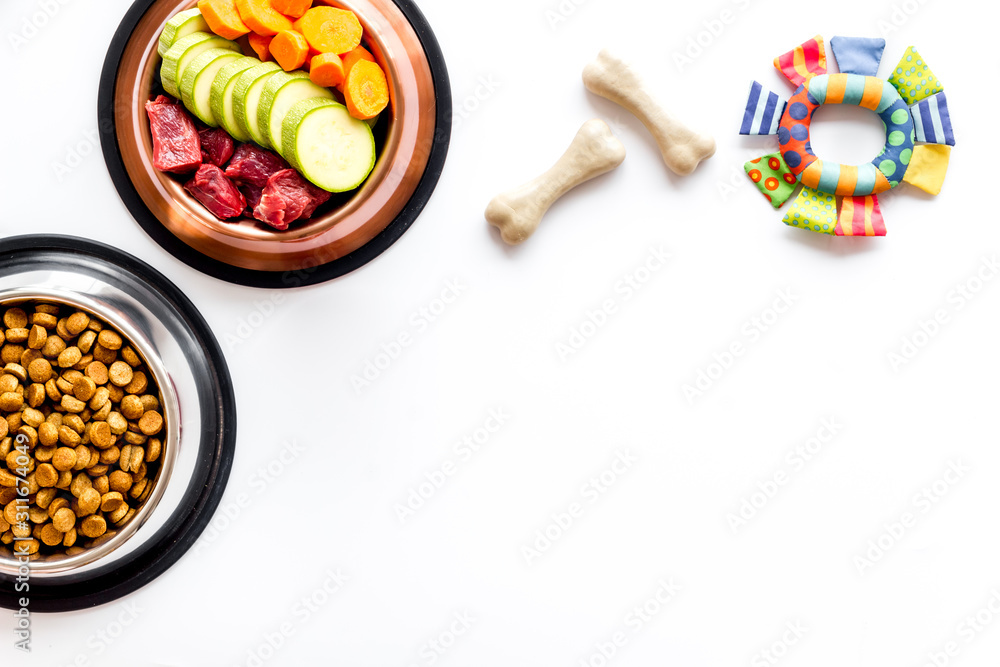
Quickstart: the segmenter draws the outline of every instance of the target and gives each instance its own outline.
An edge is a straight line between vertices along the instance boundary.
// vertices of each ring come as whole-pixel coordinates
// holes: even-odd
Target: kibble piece
[[[19,383],[27,381],[28,375],[26,369],[18,363],[7,363],[4,369],[4,372],[13,376],[17,379]]]
[[[41,412],[32,408],[27,408],[22,413],[22,420],[27,425],[37,429],[45,420],[45,415]]]
[[[28,320],[26,312],[22,309],[18,307],[14,307],[8,309],[5,313],[3,319],[5,325],[8,329],[13,328],[21,328],[26,327]]]
[[[73,555],[73,549],[70,548],[76,543],[77,537],[77,532],[75,527],[64,533],[63,543],[62,541],[63,546],[69,548],[66,553],[69,555]]]
[[[53,524],[50,523],[43,526],[41,532],[41,542],[49,546],[55,546],[62,543],[64,537],[64,533],[55,528]]]
[[[95,381],[88,377],[84,376],[77,379],[74,383],[73,395],[80,401],[88,401],[96,394],[97,385]]]
[[[57,312],[51,313],[39,310],[36,310],[31,320],[32,324],[40,326],[47,330],[55,328],[58,320],[56,316]]]
[[[1,350],[0,348],[0,359],[4,364],[11,363],[18,363],[25,350],[24,346],[12,344],[5,344]]]
[[[90,515],[81,522],[80,528],[80,532],[87,537],[94,538],[101,536],[107,531],[107,525],[105,519],[99,515]]]
[[[17,378],[12,375],[4,374],[0,376],[0,393],[16,392],[19,382]]]
[[[145,411],[141,400],[138,396],[130,394],[125,396],[122,400],[120,406],[120,412],[127,420],[136,420],[143,416]]]
[[[124,392],[122,388],[117,386],[113,384],[108,384],[107,386],[109,393],[109,397],[111,401],[115,403],[119,403],[124,396]]]
[[[54,499],[57,492],[56,488],[42,488],[36,495],[36,504],[40,507],[47,510],[49,506]]]
[[[80,415],[74,414],[65,414],[62,418],[62,424],[71,428],[79,434],[83,433],[85,429],[85,424]]]
[[[58,388],[55,379],[51,379],[45,383],[45,391],[49,399],[56,403],[61,402],[62,392]]]
[[[44,385],[39,383],[32,383],[25,391],[24,398],[28,405],[34,408],[41,406],[46,397]]]
[[[67,490],[70,488],[73,478],[71,471],[65,471],[60,473],[59,481],[57,482],[56,487],[58,489]]]
[[[13,488],[19,484],[19,481],[17,477],[5,469],[0,469],[0,487]]]
[[[92,488],[92,481],[88,476],[82,473],[78,473],[73,479],[69,489],[72,495],[78,498],[88,489]]]
[[[116,470],[109,474],[109,483],[110,489],[121,493],[125,493],[132,487],[133,481],[131,476],[126,472],[120,470]]]
[[[83,356],[80,350],[75,346],[71,346],[62,351],[58,356],[58,365],[62,368],[70,368],[79,363]]]
[[[82,444],[76,447],[75,451],[77,458],[77,462],[74,468],[75,471],[79,471],[88,467],[93,459],[95,463],[99,460],[99,457],[94,457],[90,448]]]
[[[29,522],[36,524],[44,524],[48,519],[47,513],[43,508],[33,505],[28,508]]]
[[[107,365],[112,364],[117,358],[118,353],[114,350],[110,350],[102,345],[99,342],[94,345],[91,352],[95,360],[99,361]]]
[[[131,472],[133,445],[127,444],[121,448],[119,464],[123,472]]]
[[[103,385],[107,383],[109,379],[108,368],[103,362],[95,360],[88,364],[84,373],[98,385]]]
[[[111,412],[113,405],[109,399],[97,412],[93,413],[92,418],[97,421],[106,421]]]
[[[162,440],[155,438],[149,438],[146,450],[146,463],[153,463],[157,461],[161,455],[162,445]]]
[[[56,331],[57,335],[65,340],[69,340],[73,338],[73,335],[69,333],[68,329],[66,327],[66,319],[62,317],[57,323],[56,327]]]
[[[104,407],[108,403],[110,402],[110,394],[108,389],[102,386],[98,386],[93,397],[88,401],[88,406],[93,410],[98,410]]]
[[[96,341],[97,335],[94,331],[86,331],[77,339],[77,346],[85,355],[89,353]]]
[[[58,337],[59,336],[50,335],[46,340],[41,350],[43,355],[47,358],[55,358],[65,350],[67,346],[64,340]]]
[[[75,448],[80,442],[81,438],[79,433],[78,433],[72,428],[66,425],[63,425],[58,428],[59,441],[63,444]]]
[[[121,352],[123,360],[133,367],[137,367],[141,364],[141,360],[137,353],[130,347],[127,346],[122,348]]]
[[[56,529],[62,532],[66,532],[73,528],[76,522],[76,515],[70,507],[63,506],[52,515],[52,522]]]
[[[122,349],[123,341],[120,335],[109,329],[103,329],[98,335],[98,344],[109,350],[117,350]]]
[[[156,396],[149,394],[145,394],[140,397],[145,410],[159,410],[160,405],[159,401]]]
[[[21,394],[14,392],[7,392],[0,394],[0,410],[7,412],[14,412],[20,409],[24,402],[23,397]]]
[[[107,474],[110,469],[109,465],[101,463],[97,463],[96,465],[92,465],[88,468],[87,473],[92,477],[96,479],[101,477]]]
[[[118,492],[108,492],[101,497],[100,509],[104,512],[113,512],[124,504],[124,496]]]
[[[90,318],[87,314],[80,311],[76,311],[66,319],[66,329],[74,336],[78,335],[86,329],[90,322]]]
[[[109,482],[107,475],[103,475],[96,477],[93,481],[93,488],[103,495],[109,493],[110,489]]]
[[[131,511],[127,503],[123,502],[117,508],[110,513],[109,517],[113,524],[117,525],[121,525]]]
[[[111,447],[115,441],[110,427],[107,422],[101,421],[91,423],[90,432],[90,439],[93,444],[100,449],[105,449]],[[114,461],[103,461],[101,462],[110,463]]]
[[[72,470],[77,461],[77,455],[75,450],[68,447],[61,447],[55,450],[52,460],[52,466],[59,471],[63,471]]]
[[[119,412],[111,412],[108,416],[106,420],[113,434],[120,435],[126,432],[128,428],[128,424],[125,418]]]
[[[133,368],[126,363],[121,361],[115,361],[109,369],[109,377],[111,382],[116,386],[123,387],[129,384],[133,378]]]
[[[132,424],[129,427],[130,430],[124,434],[123,438],[126,443],[133,445],[144,445],[148,438],[143,434],[134,432],[132,429]]]
[[[35,458],[39,463],[50,462],[57,448],[53,446],[45,446],[43,445],[36,448],[33,453]]]
[[[37,324],[34,324],[29,332],[28,341],[28,349],[41,350],[49,336],[45,328]]]
[[[143,434],[149,436],[158,434],[161,430],[163,425],[163,419],[159,412],[153,411],[146,411],[139,420],[139,427]]]
[[[91,487],[83,491],[80,496],[78,502],[78,514],[85,516],[93,514],[100,508],[101,502],[101,494]]]
[[[62,408],[71,413],[79,413],[86,409],[86,403],[68,394],[64,394],[61,399],[60,403]]]
[[[7,341],[13,343],[24,343],[28,340],[30,333],[29,329],[25,328],[15,328],[6,330],[5,335]]]
[[[26,539],[28,540],[23,540],[18,543],[18,549],[20,553],[27,553],[29,556],[38,553],[40,546],[40,542],[36,539]],[[15,532],[15,537],[21,537]]]
[[[148,384],[148,379],[146,375],[143,371],[135,371],[131,382],[122,389],[127,393],[139,395],[146,391]]]
[[[17,431],[18,436],[21,436],[21,442],[25,442],[31,450],[38,444],[38,437],[37,430],[31,426],[24,423]],[[22,412],[22,423],[24,419]]]

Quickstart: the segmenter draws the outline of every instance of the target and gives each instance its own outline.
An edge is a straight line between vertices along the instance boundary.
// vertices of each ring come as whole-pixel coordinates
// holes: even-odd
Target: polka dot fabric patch
[[[748,176],[772,205],[775,209],[779,209],[793,195],[798,183],[797,179],[785,163],[780,153],[773,153],[746,163],[744,168]]]
[[[900,95],[908,105],[912,105],[933,95],[943,90],[939,80],[935,77],[915,47],[910,46],[892,73],[888,81],[897,89]]]
[[[803,187],[797,198],[792,203],[782,221],[787,225],[825,234],[835,235],[837,223],[837,203],[834,195],[817,191],[807,187]]]

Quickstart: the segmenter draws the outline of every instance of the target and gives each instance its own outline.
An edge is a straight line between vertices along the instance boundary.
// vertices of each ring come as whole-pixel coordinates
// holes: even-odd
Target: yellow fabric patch
[[[911,159],[903,180],[933,195],[939,195],[946,175],[950,158],[951,146],[934,144],[922,144],[914,147]]]

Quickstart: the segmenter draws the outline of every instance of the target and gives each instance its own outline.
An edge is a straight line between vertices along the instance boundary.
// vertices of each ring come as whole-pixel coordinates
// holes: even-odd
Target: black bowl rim
[[[198,457],[206,481],[199,493],[188,492],[183,503],[160,531],[157,543],[136,558],[131,558],[110,571],[96,570],[93,578],[70,584],[49,583],[36,579],[30,581],[30,592],[24,593],[14,592],[14,580],[0,579],[0,608],[20,609],[19,597],[29,597],[29,612],[67,612],[110,603],[144,586],[162,574],[179,560],[197,540],[208,525],[221,501],[229,479],[236,448],[237,416],[233,382],[221,346],[204,318],[184,293],[161,273],[141,260],[109,245],[78,237],[55,235],[26,235],[0,239],[0,266],[20,254],[53,251],[87,255],[137,277],[169,304],[202,347],[209,362],[210,391],[214,397],[215,415],[204,415]]]
[[[131,181],[119,151],[114,113],[114,96],[119,64],[131,35],[146,12],[158,0],[136,0],[123,19],[111,42],[102,71],[98,95],[98,126],[106,165],[121,199],[137,222],[152,239],[173,256],[194,269],[221,280],[249,287],[276,289],[300,287],[323,283],[352,272],[376,258],[394,244],[413,223],[426,205],[437,184],[443,169],[450,142],[452,123],[452,98],[449,75],[440,46],[425,17],[411,0],[392,0],[411,24],[425,50],[435,88],[436,106],[436,121],[433,142],[424,172],[413,194],[393,221],[371,241],[348,255],[328,263],[295,271],[259,271],[231,265],[200,253],[177,237],[156,218],[142,200]]]

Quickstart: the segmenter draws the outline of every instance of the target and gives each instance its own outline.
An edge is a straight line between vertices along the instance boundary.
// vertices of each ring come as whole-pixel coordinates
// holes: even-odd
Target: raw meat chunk
[[[249,217],[253,217],[253,210],[259,205],[263,192],[263,188],[250,184],[242,184],[238,188],[244,196],[247,202],[247,207],[244,214]]]
[[[275,154],[248,143],[238,146],[226,171],[226,176],[240,184],[248,184],[263,188],[267,185],[269,177],[279,171],[290,168],[288,163]]]
[[[197,130],[191,118],[183,108],[169,98],[161,95],[145,104],[149,119],[153,145],[153,166],[160,171],[176,173],[186,173],[197,170],[202,162],[201,146]]]
[[[212,164],[221,168],[232,156],[234,152],[234,143],[232,137],[222,128],[207,128],[199,131],[199,135],[203,162]]]
[[[254,217],[279,230],[286,230],[291,222],[311,216],[319,206],[331,197],[331,193],[321,189],[305,180],[293,169],[285,169],[274,174],[270,177],[263,191],[260,202],[254,209]]]
[[[243,195],[232,182],[228,179],[220,168],[211,164],[203,164],[185,187],[192,195],[215,215],[222,220],[240,216],[246,208],[246,201]]]

